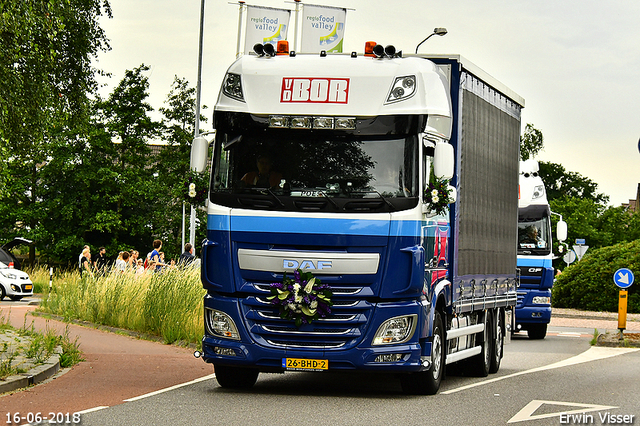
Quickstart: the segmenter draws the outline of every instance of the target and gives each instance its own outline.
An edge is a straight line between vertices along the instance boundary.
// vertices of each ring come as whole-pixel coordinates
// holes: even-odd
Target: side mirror
[[[209,144],[207,140],[203,137],[198,137],[193,140],[191,149],[190,166],[191,170],[199,173],[204,172],[206,167],[208,154],[208,148]]]
[[[557,237],[558,241],[562,242],[566,240],[568,231],[567,224],[565,221],[561,220],[557,223]]]
[[[434,160],[434,173],[437,178],[450,180],[453,177],[454,173],[455,158],[453,146],[447,143],[439,143],[435,145]]]

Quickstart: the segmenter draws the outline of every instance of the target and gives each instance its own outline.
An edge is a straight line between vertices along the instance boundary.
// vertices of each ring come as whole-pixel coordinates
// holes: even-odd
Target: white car
[[[17,269],[15,269],[0,261],[0,301],[4,299],[5,296],[9,296],[12,300],[17,301],[25,297],[33,295],[33,284],[27,273]]]

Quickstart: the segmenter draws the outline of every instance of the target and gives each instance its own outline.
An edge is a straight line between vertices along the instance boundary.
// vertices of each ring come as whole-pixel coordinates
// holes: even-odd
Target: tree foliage
[[[180,233],[182,204],[174,189],[187,177],[196,91],[178,77],[171,90],[167,107],[162,109],[163,122],[152,120],[153,108],[147,102],[149,87],[146,64],[126,72],[124,78],[106,99],[98,97],[95,77],[100,71],[92,68],[91,63],[98,53],[109,48],[107,39],[97,20],[104,14],[112,16],[107,0],[69,0],[64,2],[40,0],[10,0],[0,4],[0,154],[4,160],[0,163],[0,236],[3,241],[18,235],[35,240],[31,253],[32,262],[37,248],[43,260],[74,264],[83,245],[89,244],[94,251],[104,245],[113,257],[119,250],[134,249],[146,254],[155,238],[164,239],[167,258],[175,257],[182,251],[177,237]],[[149,141],[167,140],[159,156],[152,155]],[[201,226],[199,236],[205,235]]]
[[[547,193],[547,197],[550,201],[565,198],[579,198],[592,200],[596,203],[604,206],[608,203],[609,199],[607,195],[597,192],[598,184],[576,172],[567,171],[561,164],[546,162],[539,162],[539,172],[542,179],[545,184],[545,188]]]
[[[0,3],[0,154],[3,160],[0,166],[0,232],[7,238],[17,234],[33,239],[45,250],[50,243],[51,231],[43,225],[49,216],[49,211],[55,207],[47,192],[57,183],[44,180],[57,174],[52,168],[60,166],[53,157],[63,152],[70,156],[64,166],[71,167],[78,159],[76,155],[84,141],[90,110],[90,97],[97,87],[95,77],[97,71],[90,65],[98,53],[109,48],[107,38],[98,24],[98,18],[104,14],[112,16],[108,0],[69,0],[64,2],[37,0],[8,0]],[[31,261],[36,255],[33,247],[30,254]]]
[[[536,156],[539,152],[543,150],[544,140],[542,132],[534,127],[531,123],[525,125],[525,130],[522,135],[520,141],[520,160],[527,160]]]

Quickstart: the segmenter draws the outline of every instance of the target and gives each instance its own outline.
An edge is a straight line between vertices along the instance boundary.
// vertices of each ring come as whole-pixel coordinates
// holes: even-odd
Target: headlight
[[[9,279],[17,279],[17,275],[14,273],[6,271],[0,271],[1,274],[5,277]]]
[[[534,298],[533,296],[532,303],[535,304],[550,304],[550,297],[535,296]]]
[[[413,315],[394,317],[384,322],[377,331],[373,339],[373,345],[382,345],[403,343],[410,339],[413,335],[416,327],[417,315],[413,314]]]
[[[387,98],[386,104],[392,103],[407,99],[411,97],[415,94],[416,90],[416,77],[413,75],[396,78]]]
[[[231,317],[223,312],[217,310],[205,309],[205,323],[210,334],[219,337],[236,340],[241,340],[236,326]]]
[[[241,80],[241,76],[237,74],[231,73],[227,73],[224,80],[223,85],[223,93],[228,96],[237,100],[244,102]]]
[[[532,194],[532,199],[536,199],[541,197],[544,196],[544,185],[539,185],[534,187],[533,196]]]

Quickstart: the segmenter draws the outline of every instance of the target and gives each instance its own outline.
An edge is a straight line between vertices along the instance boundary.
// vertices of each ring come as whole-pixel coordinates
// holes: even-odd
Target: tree
[[[99,118],[103,123],[108,139],[98,138],[96,142],[103,142],[110,146],[99,146],[112,154],[107,164],[101,163],[103,176],[96,176],[97,182],[95,190],[96,198],[104,201],[100,204],[101,210],[96,212],[90,230],[98,232],[107,232],[111,240],[122,249],[149,247],[156,229],[162,221],[155,213],[162,201],[160,197],[162,192],[156,168],[156,161],[151,155],[151,149],[147,143],[160,135],[160,124],[151,119],[150,114],[154,109],[147,103],[149,85],[148,78],[143,73],[150,69],[143,64],[132,70],[127,70],[122,80],[106,100],[99,104]]]
[[[567,171],[562,165],[556,163],[544,162],[539,162],[539,173],[545,185],[547,197],[550,201],[555,199],[577,197],[575,198],[591,199],[598,204],[604,206],[608,203],[609,199],[607,195],[597,192],[597,184],[590,179],[583,176],[576,172]]]
[[[182,203],[181,190],[190,169],[190,151],[194,133],[196,89],[189,86],[188,80],[175,77],[165,103],[167,107],[160,108],[163,118],[162,122],[164,138],[166,145],[160,152],[157,167],[160,182],[165,182],[163,196],[165,201],[160,206],[162,216],[166,218],[161,234],[165,242],[164,247],[169,247],[181,254]],[[205,237],[206,229],[206,214],[198,209],[198,217],[200,225],[196,232],[196,241],[200,241]],[[208,120],[202,115],[199,120],[203,123]],[[187,213],[190,207],[187,205]]]
[[[527,160],[536,156],[539,152],[543,150],[544,141],[542,132],[534,127],[533,124],[528,123],[525,127],[525,130],[520,140],[520,160]]]
[[[109,49],[107,38],[97,22],[103,12],[111,18],[111,9],[107,0],[72,0],[61,2],[34,0],[8,0],[0,3],[0,150],[3,160],[0,166],[0,232],[4,238],[20,235],[33,239],[41,249],[47,250],[51,233],[43,227],[43,222],[49,215],[50,208],[43,193],[56,182],[45,181],[49,169],[56,161],[56,155],[71,154],[82,144],[82,138],[78,136],[84,133],[90,116],[90,96],[97,87],[95,79],[96,71],[91,64],[98,52]],[[32,246],[29,259],[34,262],[35,250]],[[72,157],[68,164],[75,164]],[[67,149],[67,143],[74,145]]]

